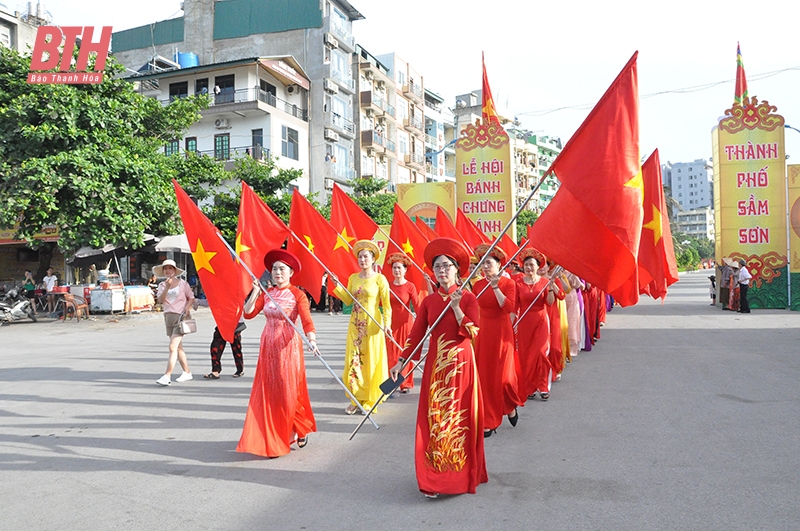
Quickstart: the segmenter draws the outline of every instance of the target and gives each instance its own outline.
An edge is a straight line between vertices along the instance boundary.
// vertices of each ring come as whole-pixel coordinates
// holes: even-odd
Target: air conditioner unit
[[[338,85],[337,87],[336,83],[329,79],[325,79],[323,83],[323,86],[324,90],[330,93],[335,94],[339,92]]]
[[[377,84],[377,88],[380,90],[384,90],[385,88],[385,82],[383,81],[378,81]]]
[[[373,75],[372,71],[368,70],[365,73],[365,78],[370,81],[373,80]]]
[[[382,126],[385,126],[386,124],[386,118],[384,117],[380,117],[378,120],[378,124]]]
[[[338,40],[329,33],[325,33],[324,38],[324,44],[332,48],[338,48]]]
[[[333,189],[334,185],[334,180],[330,178],[325,178],[324,181],[324,185],[325,189],[329,189],[327,190]]]
[[[374,149],[370,148],[369,147],[366,151],[367,156],[370,157],[374,156],[375,152]]]
[[[286,89],[287,93],[291,95],[292,94],[294,94],[299,93],[299,89],[300,89],[299,85],[293,84],[292,84],[286,87]]]
[[[374,111],[371,109],[367,109],[366,108],[365,113],[368,118],[372,118],[374,115]]]
[[[225,129],[230,128],[228,119],[222,118],[220,118],[215,120],[214,124],[215,128],[220,129]]]
[[[330,129],[325,128],[324,133],[324,138],[327,140],[334,141],[338,141],[339,137],[338,133]]]
[[[381,154],[379,157],[379,162],[382,163],[386,163],[387,161],[387,157],[385,154]]]

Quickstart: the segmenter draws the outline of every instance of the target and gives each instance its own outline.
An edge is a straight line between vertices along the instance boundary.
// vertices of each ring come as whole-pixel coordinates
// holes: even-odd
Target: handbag
[[[182,334],[188,334],[195,333],[197,330],[196,319],[186,319],[181,316],[180,325],[180,329]]]
[[[239,322],[235,330],[234,331],[235,333],[239,333],[243,331],[247,328],[246,323],[242,321],[243,322]]]

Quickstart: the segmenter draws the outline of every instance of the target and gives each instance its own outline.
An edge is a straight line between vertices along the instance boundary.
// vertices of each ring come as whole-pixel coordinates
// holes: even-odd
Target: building
[[[334,182],[344,183],[355,177],[354,145],[356,136],[354,121],[355,82],[351,65],[355,42],[352,32],[352,22],[365,18],[346,0],[202,0],[183,0],[184,16],[114,33],[112,43],[113,55],[128,68],[136,72],[158,55],[179,63],[180,54],[196,54],[200,67],[232,63],[246,58],[293,57],[310,83],[307,96],[308,130],[307,142],[298,142],[299,159],[307,158],[309,192],[322,192]],[[250,88],[257,94],[256,85],[245,86],[255,79],[238,80],[235,73],[224,89],[235,91]],[[283,138],[264,136],[264,148],[278,154],[282,149]],[[234,112],[228,123],[232,129],[252,117],[239,115]]]
[[[677,201],[681,210],[686,211],[696,210],[705,207],[713,207],[713,168],[705,159],[698,159],[692,162],[676,163],[668,162],[662,165],[662,181],[664,186],[670,188],[672,198]]]
[[[674,219],[671,224],[671,230],[699,238],[705,238],[709,240],[715,240],[714,210],[709,206],[683,211],[677,211],[673,213]]]
[[[40,1],[34,10],[32,6],[32,2],[28,2],[27,12],[9,11],[4,4],[0,3],[0,45],[14,50],[24,55],[29,54],[34,45],[38,26],[49,24],[52,18]]]
[[[454,142],[455,136],[454,115],[451,109],[444,105],[444,98],[425,88],[425,140],[426,162],[426,182],[440,182],[444,181],[455,182],[455,149]]]
[[[241,156],[250,156],[261,161],[272,156],[279,168],[303,170],[303,176],[291,184],[305,194],[309,193],[309,123],[308,100],[310,82],[302,69],[293,57],[282,57],[256,57],[182,68],[161,69],[158,65],[169,66],[169,62],[161,58],[148,64],[149,68],[128,78],[142,94],[158,99],[165,105],[178,98],[201,94],[211,94],[211,106],[203,111],[201,120],[191,126],[184,137],[167,142],[164,149],[167,155],[188,151],[202,153],[227,162],[228,168],[232,168],[234,159]]]

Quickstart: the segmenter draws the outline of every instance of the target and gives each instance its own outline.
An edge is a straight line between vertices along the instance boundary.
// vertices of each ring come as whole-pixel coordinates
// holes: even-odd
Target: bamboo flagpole
[[[314,355],[325,367],[353,401],[365,415],[367,413],[355,397],[326,361],[317,347],[313,347],[303,331],[291,319],[285,312],[281,306],[263,286],[258,278],[257,279],[250,268],[230,246],[220,233],[217,233],[219,237],[225,244],[231,254],[235,256],[237,260],[244,268],[253,280],[257,281],[260,289],[270,300],[276,307],[284,318],[297,333],[308,350],[314,353]],[[380,427],[370,418],[371,422],[376,429]]]
[[[475,268],[470,274],[463,283],[468,285],[470,281],[481,268],[483,263],[517,219],[522,211],[527,205],[544,182],[548,176],[552,174],[552,165],[534,187],[526,198],[521,204],[501,232],[490,246],[486,253],[482,256]],[[444,317],[451,305],[448,305],[429,328],[419,343],[408,357],[401,367],[400,374],[430,336],[432,332]],[[394,380],[395,386],[388,393],[383,389],[389,390],[387,384],[388,380],[381,385],[383,394],[362,420],[349,437],[351,441],[374,411],[377,406],[383,399],[383,397],[392,392],[400,385],[400,379],[395,380],[390,375],[390,380]],[[427,355],[427,353],[421,357],[419,363],[423,362]]]

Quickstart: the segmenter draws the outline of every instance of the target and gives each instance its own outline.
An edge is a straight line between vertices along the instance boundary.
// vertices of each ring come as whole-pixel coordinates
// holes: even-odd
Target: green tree
[[[362,177],[350,181],[349,183],[353,189],[353,198],[357,205],[379,225],[388,225],[392,223],[394,209],[394,205],[397,201],[397,195],[394,193],[384,193],[388,185],[388,181],[383,179],[372,177]]]
[[[57,226],[60,236],[58,246],[65,251],[72,251],[83,245],[101,246],[109,243],[134,247],[142,245],[145,232],[159,233],[170,232],[176,229],[177,207],[171,181],[174,177],[196,198],[203,199],[207,186],[217,184],[222,174],[218,163],[209,157],[169,157],[162,152],[165,142],[181,137],[184,131],[200,117],[199,111],[210,103],[207,97],[178,99],[165,107],[156,100],[138,94],[131,83],[115,77],[124,69],[112,58],[108,59],[103,83],[92,85],[27,84],[26,79],[30,66],[30,57],[0,46],[0,151],[0,228],[18,227],[15,237],[40,247],[40,269],[48,265],[54,246],[33,241],[33,235],[49,226]]]
[[[516,220],[516,224],[517,238],[521,239],[522,237],[527,235],[527,227],[533,225],[538,218],[539,215],[535,211],[524,209],[526,210],[522,210]]]

